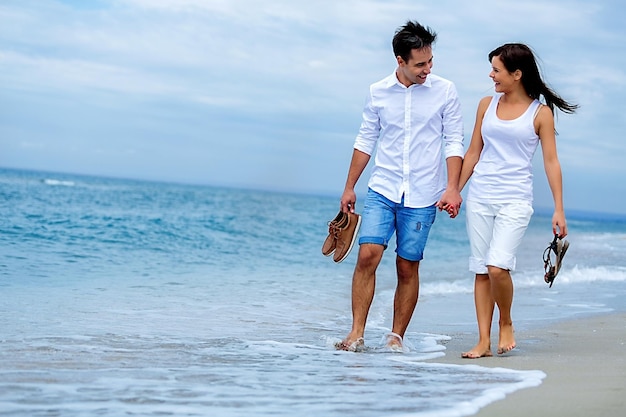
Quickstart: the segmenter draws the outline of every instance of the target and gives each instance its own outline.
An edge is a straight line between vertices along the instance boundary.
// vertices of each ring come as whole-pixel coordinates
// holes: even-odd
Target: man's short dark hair
[[[396,31],[392,44],[395,57],[400,56],[405,62],[409,61],[413,49],[420,49],[431,46],[435,42],[437,35],[430,27],[425,27],[416,21],[407,21],[407,23]]]

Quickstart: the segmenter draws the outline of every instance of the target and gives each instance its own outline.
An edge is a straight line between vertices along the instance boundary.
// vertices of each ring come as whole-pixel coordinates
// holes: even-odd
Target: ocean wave
[[[571,284],[603,281],[610,282],[622,282],[626,281],[626,267],[616,266],[581,267],[575,266],[573,268],[563,271],[558,275],[557,279],[564,283],[571,283]]]
[[[573,267],[566,269],[560,271],[555,282],[565,285],[572,285],[597,282],[622,282],[626,281],[626,267],[616,266],[580,267],[577,265]],[[452,294],[473,293],[474,278],[467,279],[451,281],[441,281],[433,283],[425,283],[421,284],[421,293],[428,295],[437,295]],[[514,285],[518,288],[542,287],[547,285],[543,279],[543,270],[528,271],[512,274]]]
[[[62,180],[53,179],[45,178],[46,179],[42,179],[42,183],[53,186],[65,186],[72,187],[76,185],[74,181]]]

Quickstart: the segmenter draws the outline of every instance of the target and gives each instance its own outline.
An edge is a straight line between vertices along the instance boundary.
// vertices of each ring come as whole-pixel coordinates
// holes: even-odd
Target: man
[[[463,126],[459,100],[454,83],[430,73],[433,63],[432,45],[436,39],[436,33],[416,22],[409,21],[395,33],[392,44],[397,63],[394,73],[380,81],[371,85],[360,129],[356,139],[345,188],[340,203],[342,213],[354,213],[356,198],[354,187],[375,150],[376,155],[362,216],[359,241],[360,246],[352,284],[352,306],[353,322],[351,331],[343,341],[337,344],[338,349],[355,351],[364,346],[364,334],[367,317],[375,292],[375,274],[391,236],[396,233],[396,251],[397,285],[395,294],[392,332],[387,335],[386,347],[395,350],[403,350],[403,339],[418,300],[419,282],[418,270],[430,229],[435,219],[437,208],[446,210],[452,218],[457,216],[462,200],[458,187],[463,152]],[[443,163],[442,152],[447,163]]]

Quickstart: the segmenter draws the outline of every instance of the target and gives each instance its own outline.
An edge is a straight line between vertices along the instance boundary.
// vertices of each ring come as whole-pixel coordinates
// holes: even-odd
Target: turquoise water
[[[326,223],[336,215],[339,197],[323,197],[0,169],[0,409],[5,416],[175,415],[180,416],[341,416],[351,412],[363,416],[465,416],[510,392],[542,383],[543,372],[439,364],[436,358],[460,353],[446,351],[445,342],[456,333],[475,331],[471,275],[467,270],[467,242],[463,216],[455,220],[438,216],[421,268],[421,299],[406,337],[411,352],[399,354],[383,350],[380,341],[391,325],[391,305],[395,284],[394,255],[390,247],[379,269],[377,291],[366,330],[366,353],[336,352],[331,345],[348,333],[350,325],[350,283],[357,250],[339,265],[322,256],[320,249],[327,232]],[[544,282],[541,255],[550,240],[550,218],[537,211],[525,238],[514,277],[516,285],[514,317],[518,329],[583,315],[625,310],[626,276],[626,220],[578,212],[569,219],[571,245],[562,270],[550,290]]]

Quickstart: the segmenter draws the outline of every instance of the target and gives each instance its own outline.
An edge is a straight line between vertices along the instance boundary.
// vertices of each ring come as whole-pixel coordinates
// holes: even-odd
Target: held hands
[[[445,210],[449,214],[450,218],[455,218],[459,213],[462,202],[463,201],[460,192],[446,189],[440,200],[435,204],[440,211]]]

